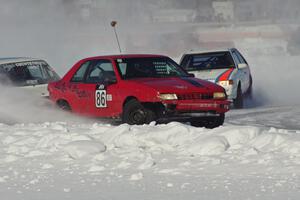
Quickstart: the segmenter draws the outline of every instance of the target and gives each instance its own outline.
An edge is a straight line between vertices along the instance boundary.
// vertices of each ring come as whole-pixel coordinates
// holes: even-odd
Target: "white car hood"
[[[48,97],[49,95],[49,93],[47,89],[48,84],[42,84],[38,85],[26,86],[20,87],[26,89],[26,90],[30,90],[31,91],[37,95],[44,97]]]
[[[193,74],[195,74],[195,77],[198,78],[205,80],[212,81],[210,82],[215,82],[218,77],[222,74],[228,70],[228,68],[224,69],[220,69],[206,70],[192,71]]]

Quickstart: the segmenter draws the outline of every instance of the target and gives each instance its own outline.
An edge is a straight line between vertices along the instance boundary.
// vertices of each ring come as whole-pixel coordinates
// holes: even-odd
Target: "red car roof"
[[[168,56],[153,54],[122,54],[118,55],[109,55],[99,56],[84,58],[87,59],[117,59],[121,58],[119,59],[126,58],[139,58],[156,57],[166,57]]]

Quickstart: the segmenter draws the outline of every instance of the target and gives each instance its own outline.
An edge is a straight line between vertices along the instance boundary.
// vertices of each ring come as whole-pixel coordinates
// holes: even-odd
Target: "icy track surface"
[[[118,126],[96,123],[87,123],[81,124],[68,122],[29,123],[12,125],[0,124],[0,189],[1,199],[123,199],[274,199],[298,199],[300,195],[300,113],[299,107],[277,107],[234,111],[230,111],[225,126],[211,130],[203,128],[196,128],[183,124],[174,122],[164,125],[158,125],[130,126],[125,124]]]

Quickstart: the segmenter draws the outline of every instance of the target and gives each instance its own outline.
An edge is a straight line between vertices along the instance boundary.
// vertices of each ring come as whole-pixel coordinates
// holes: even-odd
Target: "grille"
[[[210,93],[190,93],[188,94],[177,94],[178,101],[179,100],[189,100],[202,99],[206,100],[204,99],[213,99],[213,95]]]

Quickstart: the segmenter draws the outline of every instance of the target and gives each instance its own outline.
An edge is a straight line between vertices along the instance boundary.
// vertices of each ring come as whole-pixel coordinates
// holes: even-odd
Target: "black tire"
[[[154,111],[151,110],[144,107],[140,102],[135,99],[131,99],[133,100],[130,100],[124,105],[122,118],[122,122],[125,123],[132,125],[137,124],[137,125],[148,124],[151,122],[156,120],[156,116]]]
[[[61,100],[57,102],[57,106],[61,109],[65,111],[71,112],[70,111],[72,110],[71,107],[67,101]]]
[[[234,108],[239,109],[243,108],[243,96],[241,88],[241,86],[239,83],[237,91],[237,95],[236,99],[233,100],[233,102]]]
[[[252,87],[253,83],[252,76],[250,76],[250,84],[246,94],[247,96],[247,98],[252,99]]]
[[[202,118],[193,118],[190,122],[191,125],[195,127],[205,127],[205,120]]]
[[[247,95],[249,98],[253,98],[252,97],[253,92],[252,85],[250,85],[247,91]]]
[[[220,114],[220,116],[214,117],[200,118],[196,118],[192,119],[191,124],[192,126],[199,127],[203,127],[212,129],[220,126],[223,125],[225,117],[225,116],[224,112],[223,114]]]

